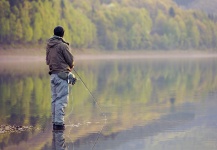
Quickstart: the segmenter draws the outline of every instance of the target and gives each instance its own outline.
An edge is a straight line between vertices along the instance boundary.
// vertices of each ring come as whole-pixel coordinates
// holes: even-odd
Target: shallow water
[[[80,80],[74,86],[70,86],[70,95],[65,118],[66,130],[63,132],[52,132],[50,108],[50,89],[49,76],[47,73],[47,67],[44,62],[28,61],[28,64],[24,61],[18,63],[5,61],[0,64],[0,125],[32,126],[34,127],[26,131],[0,133],[0,148],[6,150],[38,149],[43,150],[57,149],[84,150],[88,149],[103,150],[181,150],[213,150],[217,149],[217,86],[217,61],[214,59],[200,58],[189,59],[179,59],[113,60],[102,60],[92,61],[84,60],[76,62],[76,70],[95,97],[98,103],[96,103]]]

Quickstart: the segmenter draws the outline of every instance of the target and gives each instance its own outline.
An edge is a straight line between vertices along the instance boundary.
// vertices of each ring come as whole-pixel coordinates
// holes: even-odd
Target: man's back
[[[65,72],[70,72],[72,67],[73,67],[73,57],[71,53],[69,52],[68,43],[65,42],[62,38],[57,36],[54,36],[48,40],[46,51],[46,61],[47,65],[49,65],[50,72],[49,72],[50,74],[54,73]]]

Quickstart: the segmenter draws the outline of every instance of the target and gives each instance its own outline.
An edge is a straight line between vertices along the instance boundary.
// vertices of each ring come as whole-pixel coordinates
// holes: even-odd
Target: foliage
[[[5,45],[13,45],[20,44],[24,45],[29,44],[36,45],[41,43],[45,44],[46,40],[53,34],[53,28],[58,25],[62,25],[65,29],[65,39],[71,43],[71,47],[76,48],[96,48],[110,50],[126,50],[163,49],[167,50],[174,49],[204,49],[216,49],[217,47],[216,41],[217,37],[216,31],[217,31],[216,15],[211,13],[207,14],[201,11],[193,10],[188,10],[180,8],[176,3],[171,0],[165,0],[161,1],[153,0],[75,0],[34,0],[1,0],[0,5],[0,44]],[[177,0],[178,4],[182,1]]]

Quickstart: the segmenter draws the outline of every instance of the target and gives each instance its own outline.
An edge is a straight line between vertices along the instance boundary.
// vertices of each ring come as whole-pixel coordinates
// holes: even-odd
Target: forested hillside
[[[180,7],[172,0],[86,0],[0,0],[0,45],[31,45],[36,46],[39,44],[45,44],[46,40],[53,34],[53,28],[57,25],[61,25],[65,28],[66,32],[64,37],[66,41],[70,42],[72,48],[93,48],[111,50],[128,50],[163,49],[167,50],[180,49],[201,49],[205,50],[217,48],[217,24],[214,17],[197,10],[187,10]]]

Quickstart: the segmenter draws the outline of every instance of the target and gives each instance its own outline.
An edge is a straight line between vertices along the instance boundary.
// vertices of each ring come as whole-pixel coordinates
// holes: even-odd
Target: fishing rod
[[[73,68],[74,71],[79,78],[82,83],[88,91],[92,98],[95,104],[96,104],[100,111],[103,115],[104,117],[105,115],[103,111],[102,113],[102,110],[96,99],[85,83],[75,69]]]
[[[97,106],[104,117],[105,118],[104,121],[105,121],[103,126],[98,134],[98,135],[95,141],[93,147],[92,145],[92,150],[93,150],[96,144],[99,139],[100,135],[102,132],[105,126],[107,118],[106,120],[106,116],[104,112],[102,112],[102,110],[96,99],[85,83],[75,69],[73,67],[73,69],[75,73],[79,78],[82,83],[88,91],[90,95],[91,95],[94,102]]]

